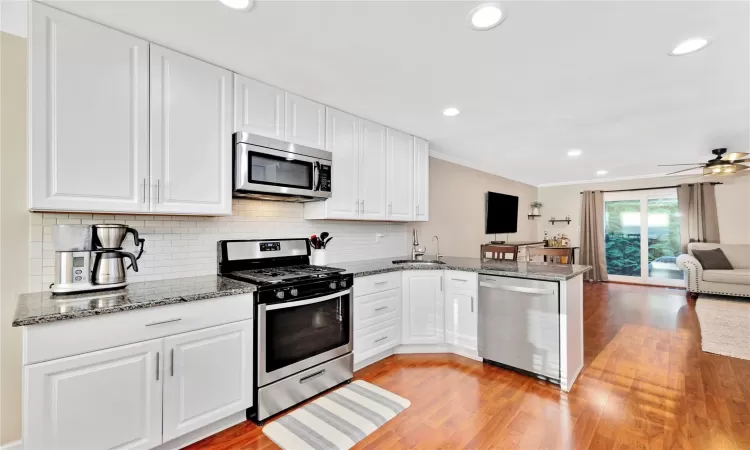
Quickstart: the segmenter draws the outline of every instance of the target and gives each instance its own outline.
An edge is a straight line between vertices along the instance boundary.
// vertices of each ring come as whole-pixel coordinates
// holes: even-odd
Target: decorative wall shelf
[[[570,225],[571,219],[550,219],[549,222],[553,224],[554,224],[557,222],[565,222]]]

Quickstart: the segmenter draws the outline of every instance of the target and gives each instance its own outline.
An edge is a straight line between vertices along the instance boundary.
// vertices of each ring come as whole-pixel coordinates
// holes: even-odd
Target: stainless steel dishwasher
[[[560,379],[560,350],[559,287],[557,282],[533,280],[486,275],[479,275],[478,311],[478,354],[486,361],[522,371],[558,383]]]

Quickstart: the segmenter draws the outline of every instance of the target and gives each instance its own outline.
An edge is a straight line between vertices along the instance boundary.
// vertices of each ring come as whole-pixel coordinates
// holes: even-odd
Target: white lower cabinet
[[[58,450],[150,449],[162,443],[162,388],[163,338],[31,365],[25,367],[24,446],[25,450]]]
[[[443,308],[443,271],[407,271],[403,272],[402,289],[402,343],[406,345],[411,344],[440,344],[444,342]]]
[[[37,363],[24,365],[24,450],[121,450],[150,449],[225,418],[252,406],[253,354],[253,321],[249,319],[159,338]],[[64,334],[76,334],[79,340],[90,340],[96,337],[85,331],[75,331],[75,320],[68,324],[61,323],[34,325],[38,327],[49,326]],[[178,321],[154,322],[158,326],[168,327]],[[180,315],[180,306],[165,306],[172,309],[172,314]],[[80,321],[98,321],[97,316]],[[127,315],[123,313],[123,321],[132,320]]]
[[[446,343],[473,353],[477,352],[477,294],[476,290],[472,290],[447,288],[445,298],[445,341]]]
[[[164,338],[165,353],[164,384],[163,437],[165,442],[200,428],[252,405],[252,390],[253,328],[252,321],[248,320]]]

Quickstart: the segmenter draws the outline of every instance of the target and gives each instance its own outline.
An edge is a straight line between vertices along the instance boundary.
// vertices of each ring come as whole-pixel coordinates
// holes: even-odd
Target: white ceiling
[[[56,6],[332,106],[430,140],[434,150],[447,157],[490,172],[535,185],[604,178],[637,177],[668,172],[656,164],[706,161],[712,148],[722,146],[746,153],[750,147],[750,3],[742,1],[605,1],[501,2],[508,18],[496,29],[484,32],[471,31],[465,16],[478,2],[257,1],[252,12],[237,12],[212,1],[51,1]],[[711,36],[714,42],[702,51],[677,58],[665,55],[678,41],[691,36]],[[446,106],[457,106],[462,114],[450,118],[441,115]],[[569,148],[583,148],[584,154],[574,161],[565,155]],[[610,172],[604,177],[594,175],[599,168]]]

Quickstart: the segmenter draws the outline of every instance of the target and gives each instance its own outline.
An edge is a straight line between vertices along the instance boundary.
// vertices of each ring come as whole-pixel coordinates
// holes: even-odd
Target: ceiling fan
[[[706,163],[678,164],[658,165],[663,167],[670,166],[684,166],[689,165],[694,167],[680,170],[666,174],[671,175],[703,167],[703,176],[714,175],[730,175],[746,169],[750,169],[750,166],[744,165],[750,161],[750,158],[746,158],[750,153],[735,152],[727,153],[727,148],[712,149],[712,153],[717,156]]]

